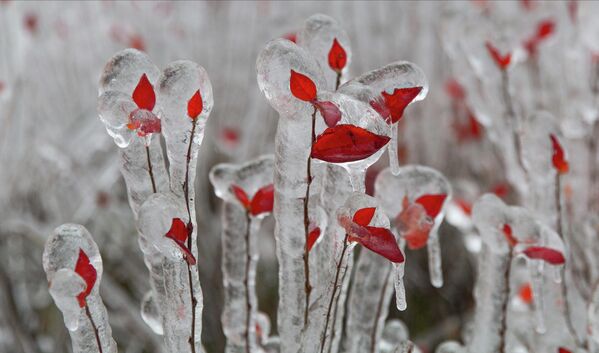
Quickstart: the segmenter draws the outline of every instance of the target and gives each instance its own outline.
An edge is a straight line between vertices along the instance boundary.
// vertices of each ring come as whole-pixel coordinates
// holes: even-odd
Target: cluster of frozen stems
[[[221,164],[211,169],[210,180],[223,203],[222,238],[225,305],[222,320],[227,352],[418,352],[401,321],[386,319],[393,294],[398,311],[407,309],[403,280],[406,250],[428,247],[430,281],[435,288],[443,285],[438,229],[446,213],[466,234],[474,225],[483,241],[476,290],[477,307],[470,330],[464,333],[465,345],[446,341],[437,352],[595,352],[599,343],[599,327],[590,324],[588,335],[578,315],[599,316],[599,294],[592,287],[576,288],[578,272],[570,266],[572,233],[565,221],[563,179],[570,169],[559,126],[548,113],[538,112],[523,120],[513,101],[510,86],[512,54],[500,51],[489,37],[474,44],[448,39],[453,55],[479,55],[487,73],[496,70],[497,80],[465,76],[462,83],[482,86],[467,99],[459,82],[453,82],[456,111],[472,116],[471,110],[487,113],[480,123],[490,132],[492,145],[499,153],[508,178],[525,207],[509,206],[492,193],[481,196],[471,209],[464,199],[452,200],[452,187],[443,175],[430,167],[398,164],[398,125],[407,106],[426,97],[429,85],[420,67],[401,60],[350,79],[346,78],[351,57],[348,35],[329,16],[313,15],[295,38],[273,40],[260,52],[257,63],[258,83],[271,106],[279,113],[274,156],[265,156],[241,165]],[[151,290],[145,295],[140,315],[156,334],[163,335],[167,352],[204,352],[200,339],[203,302],[197,267],[203,264],[196,251],[203,230],[197,229],[194,196],[196,162],[206,122],[213,105],[211,84],[203,68],[189,61],[175,61],[161,72],[144,53],[130,48],[116,54],[106,65],[100,83],[99,114],[121,152],[121,168],[139,234],[139,243],[148,269]],[[58,227],[45,244],[44,263],[52,296],[63,313],[75,352],[117,352],[99,292],[102,264],[97,246],[83,226],[68,224]],[[263,217],[273,213],[279,276],[278,337],[270,335],[269,318],[258,311],[255,284],[258,245],[256,237]],[[382,156],[387,146],[390,166],[377,176],[373,196],[365,194],[365,171]],[[525,45],[534,60],[537,46],[554,30],[546,22]],[[523,304],[516,286],[531,285],[533,297]],[[520,306],[534,303],[534,319]],[[479,122],[473,121],[466,134],[476,135]],[[484,94],[502,97],[497,102]],[[354,257],[356,244],[363,249]]]

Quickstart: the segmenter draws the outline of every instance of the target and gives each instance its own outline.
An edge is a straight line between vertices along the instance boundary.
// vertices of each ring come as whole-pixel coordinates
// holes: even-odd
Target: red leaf
[[[493,46],[488,40],[485,44],[490,56],[491,56],[495,63],[501,70],[505,70],[509,65],[511,61],[511,53],[508,53],[504,55],[501,55],[497,48]]]
[[[291,70],[290,83],[290,89],[292,94],[298,99],[309,102],[314,101],[317,93],[316,86],[312,80],[308,77],[293,70]]]
[[[86,299],[91,292],[96,281],[97,277],[97,272],[95,268],[94,268],[85,252],[80,248],[77,262],[74,271],[85,281],[86,287],[81,293],[77,295],[77,299],[81,308],[87,306]]]
[[[149,81],[145,73],[141,77],[132,95],[134,101],[140,109],[144,109],[152,111],[155,105],[156,98],[152,84]]]
[[[316,227],[309,232],[308,237],[306,243],[307,249],[308,247],[308,252],[311,251],[312,248],[320,236],[321,234],[321,229],[318,227]]]
[[[189,265],[196,265],[196,260],[189,248],[187,247],[186,242],[191,232],[191,228],[186,225],[180,218],[173,218],[171,227],[165,235],[168,238],[174,240],[176,244],[180,247],[183,252],[184,259],[186,260]]]
[[[297,35],[294,31],[283,36],[283,38],[288,40],[294,43],[298,42],[297,41]]]
[[[132,48],[142,51],[145,51],[146,46],[142,36],[137,34],[132,34],[129,38],[129,47]]]
[[[506,223],[506,224],[503,225],[502,231],[507,241],[511,247],[517,246],[518,240],[514,237],[512,229],[510,225]]]
[[[558,139],[554,134],[550,134],[550,138],[552,143],[553,151],[552,162],[554,167],[559,174],[566,174],[569,170],[569,164],[565,157],[564,151]]]
[[[201,95],[199,89],[198,89],[190,99],[187,106],[188,116],[193,120],[194,120],[202,113],[203,107],[203,103]]]
[[[527,304],[528,304],[532,303],[533,299],[533,294],[532,289],[530,283],[526,283],[520,287],[518,296]]]
[[[415,201],[415,203],[421,204],[424,208],[428,216],[434,219],[439,213],[447,196],[446,194],[429,194],[418,197]]]
[[[347,62],[347,56],[346,52],[343,48],[339,43],[335,37],[332,46],[329,52],[328,58],[329,66],[336,72],[340,73],[345,66]]]
[[[471,215],[472,211],[472,203],[464,199],[458,198],[456,199],[454,199],[454,201],[467,215]]]
[[[129,122],[126,126],[131,130],[136,130],[138,135],[142,137],[152,133],[161,133],[161,123],[160,119],[149,110],[141,109],[137,109],[130,113],[129,118]]]
[[[33,13],[26,13],[24,17],[24,23],[25,27],[29,32],[33,34],[37,33],[38,27],[38,18],[37,14]]]
[[[502,182],[497,184],[493,187],[491,191],[497,196],[501,198],[503,198],[507,197],[510,191],[510,187],[508,183],[504,182]]]
[[[536,39],[540,40],[544,39],[550,36],[554,32],[555,28],[555,22],[551,19],[547,19],[542,21],[537,25]]]
[[[246,211],[251,209],[251,204],[250,200],[248,196],[244,190],[238,186],[233,184],[232,186],[231,184],[231,189],[236,197],[240,202],[245,209],[246,207]]]
[[[388,122],[392,119],[390,117],[391,113],[389,109],[386,105],[383,97],[380,97],[371,101],[370,100],[370,104],[373,109],[378,112],[381,117],[386,121]]]
[[[562,252],[551,248],[538,246],[533,246],[524,250],[523,252],[528,258],[533,259],[542,260],[550,264],[555,265],[560,265],[565,263],[565,259]]]
[[[387,107],[390,113],[391,123],[397,123],[402,117],[403,113],[405,109],[418,95],[421,91],[423,87],[410,87],[406,88],[396,88],[391,95],[384,91],[380,93],[383,97],[385,106]]]
[[[395,219],[396,226],[401,235],[406,241],[409,248],[413,250],[423,248],[427,243],[430,232],[434,224],[431,218],[427,214],[423,205],[417,203],[411,204],[406,196],[404,196],[402,210]]]
[[[311,153],[311,157],[324,161],[334,163],[341,163],[357,161],[369,157],[378,151],[390,141],[390,137],[378,135],[357,126],[346,124],[341,124],[331,128],[327,128],[322,134],[318,136],[312,147]]]
[[[371,221],[375,213],[376,209],[376,207],[369,207],[367,208],[363,208],[356,211],[353,217],[353,222],[361,226],[366,227]]]
[[[395,263],[400,263],[404,262],[404,257],[397,244],[396,238],[390,230],[385,228],[367,226],[365,227],[369,234],[367,237],[351,237],[350,240],[358,242],[363,246]]]
[[[571,353],[571,351],[565,348],[561,347],[558,348],[558,353]]]
[[[274,184],[269,184],[256,192],[251,201],[250,209],[250,213],[254,216],[264,213],[268,213],[272,212],[273,208],[274,198]]]
[[[312,104],[318,109],[325,122],[328,127],[334,127],[341,120],[342,114],[338,107],[333,103],[329,101],[316,101]]]
[[[445,89],[448,95],[455,100],[461,101],[461,100],[465,99],[466,95],[465,89],[463,87],[457,80],[453,79],[449,79],[446,83],[445,85]]]

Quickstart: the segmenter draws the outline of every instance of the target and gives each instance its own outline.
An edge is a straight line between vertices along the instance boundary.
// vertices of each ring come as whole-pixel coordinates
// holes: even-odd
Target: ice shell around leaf
[[[156,249],[164,256],[172,261],[183,261],[186,252],[174,241],[165,235],[171,230],[173,223],[173,219],[180,218],[185,225],[188,221],[187,216],[187,212],[182,200],[171,193],[155,193],[150,196],[142,205],[139,210],[138,217],[138,227],[141,233],[149,242]]]
[[[345,54],[345,60],[335,60],[336,66],[340,66],[341,72],[345,73],[351,61],[351,46],[346,32],[341,28],[336,20],[324,14],[316,14],[311,16],[305,21],[304,28],[299,34],[298,39],[298,45],[306,49],[316,60],[320,64],[326,80],[326,89],[330,91],[334,91],[337,78],[337,73],[331,65],[330,54],[335,42],[336,41],[343,50]],[[333,53],[340,53],[336,49]]]
[[[120,148],[124,148],[128,146],[131,140],[135,135],[134,131],[128,128],[130,114],[135,111],[137,107],[130,96],[124,93],[115,91],[107,91],[100,96],[98,102],[98,110],[100,119],[105,125],[106,130]]]
[[[177,141],[187,141],[192,127],[192,120],[189,115],[189,101],[200,91],[202,112],[195,116],[196,123],[195,136],[202,136],[207,119],[213,107],[213,95],[211,82],[205,69],[194,62],[182,60],[173,62],[165,68],[157,86],[159,93],[158,101],[163,129],[163,134],[168,144],[173,144]],[[193,105],[193,114],[198,114],[199,103]],[[194,136],[194,143],[200,144],[201,140]],[[171,151],[175,154],[180,151]],[[185,158],[184,155],[178,158]],[[183,144],[185,148],[188,144]]]
[[[145,75],[150,83],[156,83],[160,75],[160,71],[152,62],[147,54],[135,49],[126,49],[117,53],[109,60],[104,69],[100,81],[100,94],[109,91],[114,91],[123,93],[131,97],[142,76]]]
[[[233,184],[245,193],[248,200],[248,206],[251,208],[252,199],[259,190],[273,183],[274,173],[274,157],[271,155],[264,155],[256,159],[243,164],[231,164],[225,163],[214,166],[210,172],[209,178],[215,190],[217,196],[227,202],[242,205],[238,197],[232,188]]]
[[[488,246],[490,250],[496,253],[505,254],[511,251],[510,242],[515,240],[518,244],[529,245],[538,242],[541,235],[541,229],[535,217],[525,208],[514,206],[508,206],[498,197],[494,194],[487,193],[477,200],[473,208],[473,221],[482,239]],[[513,240],[508,239],[503,229],[507,223],[510,226],[512,234]]]
[[[65,325],[70,331],[76,331],[79,327],[79,319],[82,309],[82,308],[76,296],[86,289],[86,282],[76,273],[70,269],[64,268],[57,271],[49,284],[49,291],[56,305],[63,314]]]
[[[321,68],[311,55],[304,49],[288,40],[282,39],[277,39],[268,43],[260,53],[257,60],[257,69],[258,83],[261,90],[264,94],[272,107],[282,115],[288,117],[296,115],[298,119],[306,119],[313,109],[311,105],[303,101],[296,98],[290,91],[290,74],[291,70],[302,74],[308,77],[314,82],[317,92],[321,92],[326,86]]]
[[[97,275],[97,280],[93,288],[98,288],[103,269],[101,257],[97,246],[86,228],[80,225],[67,223],[56,228],[47,240],[44,250],[43,257],[43,266],[47,276],[48,281],[52,283],[52,278],[57,271],[61,269],[75,270],[80,251],[83,250],[89,259],[90,263],[96,271]]]
[[[351,80],[344,84],[339,88],[338,92],[349,95],[370,105],[371,102],[382,98],[382,93],[392,94],[396,89],[422,87],[418,94],[410,101],[413,103],[422,100],[428,95],[428,82],[424,73],[418,66],[410,62],[404,61],[399,61],[387,65],[378,69],[373,70]]]

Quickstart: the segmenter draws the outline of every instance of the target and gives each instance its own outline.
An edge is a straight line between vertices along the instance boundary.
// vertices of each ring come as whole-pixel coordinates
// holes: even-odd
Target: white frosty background
[[[161,339],[154,336],[139,317],[139,302],[149,286],[117,161],[116,148],[97,117],[96,106],[99,75],[106,60],[125,46],[132,35],[142,38],[145,49],[159,67],[178,59],[192,59],[207,69],[214,87],[215,102],[198,162],[197,206],[199,221],[200,272],[205,296],[204,339],[207,348],[221,352],[223,341],[220,325],[222,290],[220,274],[220,206],[208,184],[209,167],[223,161],[239,162],[272,150],[276,115],[268,106],[256,84],[255,57],[267,41],[301,28],[304,19],[318,11],[335,17],[348,32],[353,51],[352,76],[399,59],[414,61],[424,70],[431,84],[429,98],[407,111],[406,140],[410,150],[409,161],[434,166],[449,176],[467,173],[454,156],[447,114],[449,103],[442,86],[452,74],[439,41],[441,18],[460,8],[474,6],[469,2],[445,4],[433,2],[152,2],[31,2],[1,1],[0,12],[0,352],[67,352],[70,345],[60,316],[49,297],[40,262],[43,244],[52,229],[65,222],[81,223],[88,228],[99,245],[105,264],[101,292],[110,314],[114,336],[122,352],[158,352]],[[469,313],[472,270],[462,246],[450,246],[443,251],[453,251],[452,259],[445,257],[447,286],[439,291],[430,289],[426,267],[415,264],[421,256],[411,254],[407,290],[423,294],[403,318],[410,325],[416,340],[436,342],[459,332],[461,318],[455,312]],[[262,309],[274,315],[276,302],[276,269],[270,219],[262,237],[262,253],[258,286]],[[236,149],[223,144],[222,129],[237,128],[241,137]],[[444,237],[456,236],[446,229]],[[31,26],[32,17],[38,22]]]

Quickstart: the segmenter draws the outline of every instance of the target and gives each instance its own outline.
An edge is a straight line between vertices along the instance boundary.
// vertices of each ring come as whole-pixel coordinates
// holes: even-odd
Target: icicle
[[[441,260],[441,251],[438,237],[438,233],[435,228],[439,228],[437,224],[431,232],[428,239],[427,246],[429,265],[430,280],[432,285],[437,288],[443,287],[443,278]]]
[[[393,281],[394,282],[396,306],[399,311],[403,311],[407,309],[407,305],[405,292],[404,281],[403,281],[405,262],[400,264],[394,264],[394,268],[395,268],[394,272]]]
[[[89,233],[83,226],[75,224],[64,224],[54,230],[47,240],[43,255],[43,266],[46,273],[50,289],[50,293],[56,304],[63,313],[65,325],[69,330],[74,353],[96,353],[100,351],[107,353],[116,353],[117,349],[116,344],[113,339],[106,309],[99,294],[99,288],[103,270],[101,257],[97,246]]]
[[[537,260],[529,260],[529,273],[531,280],[531,284],[534,301],[535,314],[536,328],[535,328],[538,333],[542,334],[546,332],[544,317],[545,305],[543,286],[543,268],[544,266],[543,261]]]

